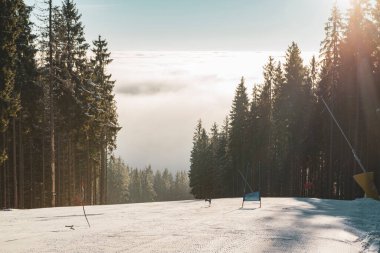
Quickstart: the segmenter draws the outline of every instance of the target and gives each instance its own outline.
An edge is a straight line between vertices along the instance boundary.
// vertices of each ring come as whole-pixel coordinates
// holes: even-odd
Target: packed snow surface
[[[89,228],[83,215],[82,207],[69,207],[3,211],[0,212],[0,252],[140,252],[341,252],[378,252],[380,241],[380,202],[368,199],[360,199],[352,201],[344,201],[301,198],[262,198],[262,208],[258,208],[258,202],[248,202],[241,208],[241,198],[214,199],[211,206],[203,200],[198,200],[98,206],[86,206],[86,210],[91,227]]]

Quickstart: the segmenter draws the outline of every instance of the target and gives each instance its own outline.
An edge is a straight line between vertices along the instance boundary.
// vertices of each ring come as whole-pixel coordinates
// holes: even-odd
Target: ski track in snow
[[[89,228],[83,215],[82,207],[68,207],[4,211],[0,212],[0,252],[26,252],[30,253],[51,252],[173,252],[317,252],[380,252],[380,202],[367,199],[360,199],[352,201],[327,200],[303,198],[263,198],[261,210],[256,202],[245,202],[245,208],[241,210],[241,198],[215,199],[210,207],[202,200],[163,202],[117,205],[95,206],[85,206],[91,228]],[[73,230],[66,226],[74,225]]]

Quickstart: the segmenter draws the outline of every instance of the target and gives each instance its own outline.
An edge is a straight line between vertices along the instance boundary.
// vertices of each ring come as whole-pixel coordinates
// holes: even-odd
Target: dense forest
[[[231,110],[221,128],[214,124],[209,132],[204,129],[201,120],[197,124],[194,135],[191,156],[190,181],[191,191],[196,198],[242,196],[243,192],[249,191],[245,180],[255,190],[260,190],[263,196],[304,196],[324,198],[349,199],[364,195],[353,179],[353,175],[362,172],[346,142],[323,103],[323,98],[340,124],[367,171],[375,171],[376,185],[380,186],[380,20],[380,1],[373,2],[362,0],[355,0],[345,17],[335,5],[325,26],[325,38],[321,43],[320,54],[317,61],[314,56],[309,64],[304,65],[299,47],[293,42],[287,49],[284,62],[277,62],[271,57],[263,69],[264,82],[254,86],[250,100],[243,79],[236,89]]]
[[[115,82],[107,71],[107,67],[112,61],[106,40],[99,35],[91,44],[86,42],[80,14],[73,0],[64,0],[60,6],[53,6],[52,0],[43,0],[38,8],[38,25],[31,22],[32,9],[21,0],[0,0],[0,202],[2,207],[25,208],[65,206],[69,205],[118,203],[189,199],[189,189],[196,198],[241,196],[248,184],[266,196],[308,196],[326,198],[351,199],[363,194],[351,176],[362,171],[322,101],[325,100],[351,142],[366,169],[375,172],[375,184],[380,184],[380,1],[356,0],[344,16],[335,5],[325,26],[325,37],[321,44],[319,57],[313,57],[309,64],[304,64],[298,45],[293,42],[288,48],[283,62],[276,62],[271,56],[263,69],[264,82],[255,84],[250,99],[243,78],[236,88],[231,110],[221,127],[215,123],[207,132],[200,121],[196,124],[189,174],[178,172],[173,176],[168,170],[153,172],[151,166],[141,170],[129,168],[119,159],[113,158],[112,153],[116,146],[116,137],[119,130],[113,87]]]
[[[2,207],[27,208],[81,204],[83,200],[87,204],[100,204],[107,203],[107,164],[115,145],[116,135],[119,130],[113,91],[114,83],[110,75],[106,73],[106,67],[111,61],[106,40],[101,37],[95,38],[91,45],[87,43],[84,37],[84,28],[75,3],[71,0],[64,0],[61,6],[53,6],[51,0],[43,1],[37,14],[39,26],[31,23],[31,9],[21,0],[0,0],[0,6],[0,188],[0,202]]]
[[[117,159],[112,159],[109,161],[108,170],[109,171],[108,178],[107,203],[112,204],[131,203],[144,202],[180,200],[193,199],[193,196],[190,194],[189,179],[186,171],[177,171],[174,176],[168,169],[160,170],[153,172],[151,165],[142,170],[137,169],[133,169],[124,164],[124,162],[119,158]]]

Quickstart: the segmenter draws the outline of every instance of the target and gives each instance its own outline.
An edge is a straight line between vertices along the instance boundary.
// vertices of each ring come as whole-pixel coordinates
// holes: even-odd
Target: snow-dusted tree
[[[129,200],[131,203],[140,202],[141,202],[142,196],[142,177],[141,172],[137,169],[131,169],[129,178],[130,178],[129,190],[130,196]]]
[[[173,199],[176,200],[182,200],[191,199],[192,197],[191,193],[190,195],[189,179],[187,173],[184,171],[177,171],[175,175],[175,178],[173,190]]]
[[[164,183],[162,178],[162,174],[160,170],[157,170],[154,175],[154,190],[156,194],[156,200],[158,201],[162,201],[166,200],[164,194],[165,192],[164,187]]]
[[[162,184],[163,194],[163,198],[166,200],[172,200],[173,198],[173,191],[172,193],[173,185],[173,176],[167,168],[166,167],[162,173],[162,180],[163,186]]]
[[[129,175],[129,168],[124,163],[120,157],[116,159],[111,159],[108,163],[109,172],[107,178],[108,182],[107,187],[108,187],[107,194],[108,194],[107,199],[107,204],[116,204],[127,203],[129,200],[129,186],[130,182]]]
[[[155,200],[157,196],[155,191],[154,188],[154,174],[150,165],[144,169],[142,172],[143,177],[142,178],[142,201],[145,202],[151,202]]]

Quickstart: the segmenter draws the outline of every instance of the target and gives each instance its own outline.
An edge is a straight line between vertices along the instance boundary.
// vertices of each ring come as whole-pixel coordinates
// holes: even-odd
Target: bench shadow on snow
[[[249,211],[250,209],[250,211],[259,209],[261,209],[256,207],[254,208],[250,207],[252,208],[246,207],[241,207],[237,210]]]

